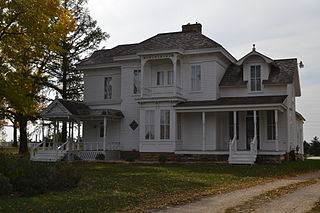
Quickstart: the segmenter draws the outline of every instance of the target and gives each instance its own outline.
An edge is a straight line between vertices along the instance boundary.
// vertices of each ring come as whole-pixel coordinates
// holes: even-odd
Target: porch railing
[[[250,144],[250,155],[252,158],[256,158],[257,154],[257,136],[255,136],[252,140]]]
[[[232,140],[230,140],[229,145],[229,161],[232,157],[232,156],[237,150],[236,136],[235,134]]]
[[[178,86],[177,87],[173,86],[158,86],[154,87],[144,87],[142,93],[143,91],[143,96],[152,97],[157,97],[170,96],[177,95],[182,96],[182,88]]]

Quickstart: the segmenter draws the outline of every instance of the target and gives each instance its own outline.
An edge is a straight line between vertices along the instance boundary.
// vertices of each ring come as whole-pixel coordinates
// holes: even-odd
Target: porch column
[[[107,136],[107,118],[105,115],[104,120],[104,137],[103,150],[105,151],[106,150]]]
[[[141,76],[140,91],[141,89],[140,94],[141,98],[143,97],[144,91],[144,66],[146,62],[146,60],[142,58],[141,59]]]
[[[80,148],[80,136],[81,124],[79,120],[78,123],[78,132],[77,145],[77,150],[81,149]]]
[[[42,118],[42,142],[44,142],[45,136],[44,130],[45,132],[44,127],[44,121]]]
[[[173,74],[174,90],[174,94],[176,97],[177,91],[177,57],[175,54],[172,59],[171,58],[173,65]]]
[[[234,129],[233,127],[234,134],[234,138],[237,138],[237,111],[233,111],[233,123],[234,121],[233,125]]]
[[[254,116],[254,138],[256,138],[257,134],[257,121],[256,110],[253,111],[254,113],[253,112]]]
[[[202,112],[202,151],[205,151],[205,127],[206,121],[205,112]]]
[[[278,110],[276,110],[274,111],[275,127],[275,145],[276,151],[279,151],[279,146],[278,131]]]
[[[57,123],[58,122],[54,121],[54,130],[53,141],[53,145],[54,147],[56,143],[57,133]]]

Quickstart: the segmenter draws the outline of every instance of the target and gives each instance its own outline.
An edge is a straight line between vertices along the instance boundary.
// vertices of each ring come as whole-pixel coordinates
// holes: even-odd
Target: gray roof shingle
[[[159,34],[137,44],[120,45],[115,47],[111,49],[95,51],[89,58],[81,62],[78,66],[85,65],[100,64],[113,62],[113,57],[117,56],[134,55],[140,52],[149,51],[153,51],[175,49],[179,49],[186,50],[197,49],[212,48],[221,47],[221,45],[200,33],[198,32],[173,32],[171,33],[163,33]]]
[[[297,61],[297,59],[293,58],[295,59],[286,59],[274,60],[274,62],[270,64],[271,68],[271,72],[270,72],[268,80],[264,80],[263,83],[266,84],[283,84],[292,83],[294,80],[295,76],[298,72]],[[237,86],[246,85],[247,81],[243,81],[243,66],[241,65],[231,64],[227,69],[220,83],[220,86]]]

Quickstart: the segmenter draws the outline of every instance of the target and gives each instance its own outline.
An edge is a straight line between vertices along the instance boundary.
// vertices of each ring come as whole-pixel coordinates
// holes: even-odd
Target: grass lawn
[[[157,164],[153,165],[139,164],[122,164],[92,163],[78,162],[73,164],[82,171],[82,181],[80,185],[77,189],[66,192],[53,192],[33,197],[28,197],[0,200],[0,212],[115,212],[119,211],[130,212],[140,212],[147,209],[164,207],[168,205],[173,205],[190,201],[204,196],[232,190],[269,181],[273,179],[320,169],[320,160],[307,160],[303,162],[290,162],[274,165],[235,166],[229,165],[199,164]]]

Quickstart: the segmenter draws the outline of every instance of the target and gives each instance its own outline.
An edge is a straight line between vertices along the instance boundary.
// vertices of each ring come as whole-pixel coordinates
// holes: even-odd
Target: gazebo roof
[[[40,116],[45,119],[54,120],[84,120],[102,117],[116,118],[120,118],[124,117],[122,112],[120,110],[110,109],[91,109],[89,106],[82,102],[60,99],[55,99],[50,105],[41,112]]]

